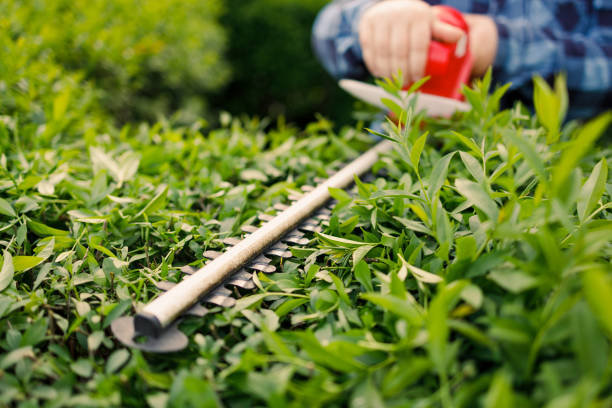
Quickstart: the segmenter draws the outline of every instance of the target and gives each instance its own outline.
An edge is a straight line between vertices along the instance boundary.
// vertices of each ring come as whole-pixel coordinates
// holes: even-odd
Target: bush
[[[583,126],[562,126],[557,94],[545,91],[535,117],[520,107],[499,111],[500,89],[489,95],[490,76],[465,93],[473,109],[450,120],[425,120],[421,114],[413,115],[405,128],[388,128],[396,149],[380,159],[371,178],[358,181],[355,193],[331,190],[336,202],[329,224],[303,248],[293,248],[294,258],[275,263],[279,273],[257,275],[258,290],[246,293],[233,309],[212,308],[204,318],[186,318],[180,326],[191,338],[187,351],[161,357],[126,349],[111,337],[109,323],[121,315],[133,312],[157,295],[154,282],[180,280],[182,265],[202,266],[204,250],[223,250],[222,237],[241,235],[241,225],[256,225],[256,215],[335,168],[364,149],[372,139],[350,127],[336,135],[325,119],[308,125],[303,132],[282,124],[270,130],[259,120],[242,121],[223,115],[221,128],[204,133],[199,122],[181,129],[162,122],[72,140],[50,138],[24,149],[18,139],[30,122],[0,122],[0,334],[0,405],[148,406],[273,406],[368,406],[503,407],[610,406],[610,366],[612,327],[607,301],[612,295],[610,230],[609,149],[592,147],[612,118],[610,112]]]
[[[216,20],[222,9],[222,4],[219,0],[157,1],[118,0],[112,2],[100,0],[67,0],[31,1],[8,1],[0,4],[0,23],[2,42],[2,77],[7,88],[19,93],[28,81],[57,89],[63,85],[55,83],[53,79],[71,77],[80,87],[87,80],[95,91],[93,95],[100,100],[103,107],[121,121],[137,119],[154,119],[160,114],[166,114],[179,108],[185,108],[196,114],[204,113],[202,93],[217,89],[227,81],[229,72],[222,58],[225,45],[225,35]],[[19,108],[19,95],[4,101],[5,110]],[[40,69],[27,67],[31,63],[46,65]]]
[[[228,29],[229,43],[227,57],[233,69],[232,80],[212,102],[216,108],[236,113],[245,113],[274,117],[282,114],[289,120],[303,125],[312,120],[313,112],[321,112],[337,121],[346,123],[350,117],[351,100],[338,87],[335,82],[321,67],[311,49],[310,38],[312,24],[317,13],[327,1],[323,0],[260,0],[256,1],[226,0],[226,12],[221,18],[222,25]]]

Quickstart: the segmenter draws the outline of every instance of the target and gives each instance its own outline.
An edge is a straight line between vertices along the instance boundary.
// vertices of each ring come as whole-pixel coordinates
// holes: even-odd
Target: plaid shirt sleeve
[[[512,89],[520,88],[525,98],[530,91],[531,79],[535,74],[550,79],[558,72],[565,72],[570,93],[570,118],[589,117],[601,111],[612,107],[612,1],[572,1],[555,5],[548,18],[542,13],[530,14],[535,17],[504,15],[492,16],[497,26],[499,38],[498,49],[494,67],[497,80],[501,82],[512,82]]]
[[[358,26],[361,15],[370,6],[374,4],[377,0],[337,0],[328,4],[318,15],[313,26],[312,37],[313,50],[327,71],[336,78],[362,78],[367,76],[367,70],[364,64],[358,36]]]
[[[570,117],[587,117],[612,106],[612,0],[563,0],[486,1],[482,0],[428,0],[432,4],[447,4],[463,12],[486,14],[492,17],[498,28],[499,39],[498,52],[493,66],[496,80],[504,83],[511,82],[514,90],[528,100],[530,94],[531,77],[537,74],[549,79],[559,72],[566,72],[570,94]],[[322,10],[314,24],[312,41],[314,51],[330,74],[338,78],[344,77],[363,78],[368,74],[363,62],[358,36],[358,23],[363,12],[378,0],[335,0]]]

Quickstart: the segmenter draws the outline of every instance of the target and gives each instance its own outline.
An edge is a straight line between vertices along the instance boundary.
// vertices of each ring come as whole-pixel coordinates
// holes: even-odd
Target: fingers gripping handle
[[[464,100],[460,92],[462,84],[468,83],[473,63],[473,60],[470,52],[468,40],[469,28],[461,13],[457,10],[448,6],[434,6],[437,12],[437,18],[443,22],[461,29],[466,34],[456,43],[444,43],[437,41],[431,41],[428,53],[428,59],[425,74],[431,78],[420,88],[421,92],[455,99]]]

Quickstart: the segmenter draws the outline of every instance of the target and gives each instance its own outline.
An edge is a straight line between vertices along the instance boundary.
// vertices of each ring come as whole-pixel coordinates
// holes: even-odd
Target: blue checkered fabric
[[[612,107],[612,0],[573,1],[565,0],[494,0],[490,1],[466,0],[447,0],[443,1],[426,1],[431,4],[445,4],[467,13],[488,14],[495,21],[499,35],[498,52],[493,66],[495,79],[502,83],[512,82],[512,96],[528,100],[532,92],[531,78],[536,74],[550,80],[559,72],[566,72],[570,95],[570,118],[589,117]],[[336,0],[327,5],[319,14],[313,26],[312,42],[315,53],[330,74],[338,78],[363,78],[367,76],[358,39],[358,23],[363,12],[378,0]]]

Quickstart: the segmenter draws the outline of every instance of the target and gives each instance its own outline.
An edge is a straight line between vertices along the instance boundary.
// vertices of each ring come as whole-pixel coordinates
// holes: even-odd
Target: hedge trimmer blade
[[[388,107],[381,101],[385,98],[391,100],[403,108],[415,98],[415,108],[417,111],[426,110],[429,116],[438,117],[449,117],[456,111],[469,111],[470,105],[459,100],[440,96],[417,92],[408,95],[406,91],[401,91],[402,99],[394,97],[378,86],[359,81],[347,79],[339,80],[339,86],[353,96],[367,103],[388,111]]]
[[[151,352],[175,352],[187,347],[188,339],[178,328],[178,319],[185,315],[204,317],[209,311],[205,305],[210,304],[223,307],[231,307],[237,302],[228,286],[249,290],[255,287],[252,276],[255,272],[272,273],[277,270],[268,257],[291,258],[287,243],[294,245],[306,245],[309,241],[305,236],[305,232],[317,232],[321,230],[320,222],[329,218],[330,209],[320,208],[331,199],[329,188],[346,188],[354,181],[354,177],[364,174],[376,163],[380,154],[391,150],[393,144],[389,141],[383,141],[357,158],[332,176],[315,187],[306,187],[304,195],[289,197],[295,201],[291,206],[277,204],[274,209],[280,212],[275,215],[263,214],[257,216],[262,226],[245,226],[242,231],[248,234],[244,239],[227,238],[222,241],[229,249],[224,252],[206,251],[203,256],[209,260],[200,270],[187,266],[180,269],[185,275],[181,283],[159,282],[155,285],[164,293],[149,303],[133,317],[123,317],[113,321],[111,328],[116,338],[127,346]]]

